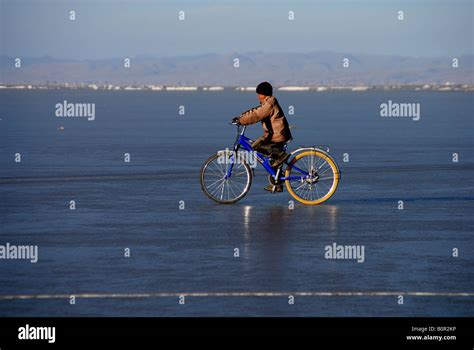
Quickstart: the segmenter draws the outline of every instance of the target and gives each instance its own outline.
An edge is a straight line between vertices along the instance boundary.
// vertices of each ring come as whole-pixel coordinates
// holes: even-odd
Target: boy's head
[[[266,82],[262,82],[257,86],[256,91],[258,99],[261,103],[267,96],[272,96],[273,90],[272,86],[270,83]]]

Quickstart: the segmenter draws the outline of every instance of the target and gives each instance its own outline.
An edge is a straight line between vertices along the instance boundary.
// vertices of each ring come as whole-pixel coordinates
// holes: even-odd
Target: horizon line
[[[262,55],[281,54],[308,55],[322,53],[355,56],[366,56],[389,57],[411,58],[420,59],[442,59],[451,57],[474,56],[474,52],[468,53],[461,53],[456,55],[444,56],[423,56],[413,55],[391,54],[368,53],[358,52],[360,53],[355,53],[339,51],[325,50],[300,51],[296,52],[284,51],[264,51],[258,50],[256,51],[245,51],[239,52],[235,51],[223,52],[215,52],[168,55],[158,55],[147,53],[139,53],[134,55],[124,56],[114,56],[98,58],[72,58],[53,56],[46,54],[38,56],[32,56],[18,55],[14,56],[7,54],[0,54],[0,58],[14,58],[21,57],[31,59],[48,59],[68,61],[93,61],[110,60],[128,58],[149,58],[153,59],[174,58],[194,57],[205,56],[221,56],[244,55],[253,55],[258,54]]]

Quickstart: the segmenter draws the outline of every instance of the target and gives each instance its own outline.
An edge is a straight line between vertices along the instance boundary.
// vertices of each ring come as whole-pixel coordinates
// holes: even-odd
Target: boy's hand
[[[231,122],[232,124],[241,125],[240,122],[240,118],[238,117],[236,117],[232,119]]]

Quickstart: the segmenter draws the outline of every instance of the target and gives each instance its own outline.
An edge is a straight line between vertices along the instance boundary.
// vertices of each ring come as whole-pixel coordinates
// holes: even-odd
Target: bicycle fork
[[[229,157],[229,162],[230,164],[225,175],[225,179],[227,179],[231,177],[231,174],[232,172],[235,159],[234,153],[232,153]]]

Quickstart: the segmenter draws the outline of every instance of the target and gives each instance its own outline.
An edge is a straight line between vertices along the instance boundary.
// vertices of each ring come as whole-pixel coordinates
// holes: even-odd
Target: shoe
[[[264,188],[264,190],[274,193],[279,192],[283,192],[283,186],[281,185],[274,186],[270,184],[268,185]],[[275,190],[272,189],[275,187]]]
[[[285,153],[283,156],[278,159],[274,160],[270,165],[275,168],[277,168],[285,162],[290,156],[290,154]]]

